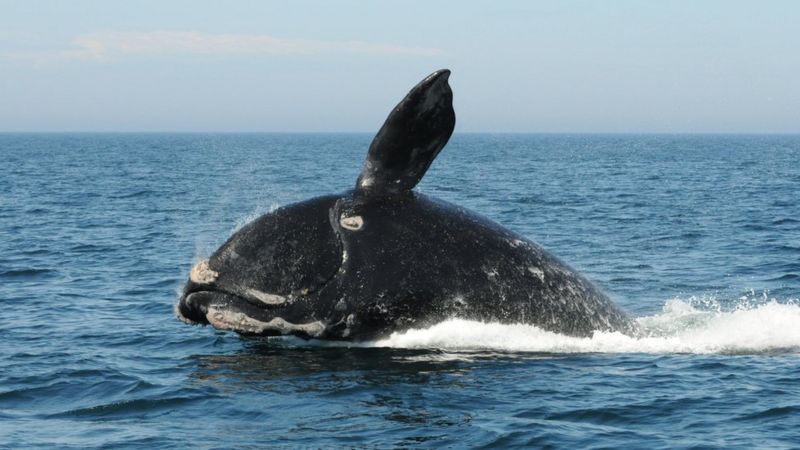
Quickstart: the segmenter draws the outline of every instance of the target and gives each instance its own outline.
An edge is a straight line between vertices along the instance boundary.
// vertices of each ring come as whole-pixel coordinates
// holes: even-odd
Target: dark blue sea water
[[[798,448],[800,437],[800,136],[725,136],[455,135],[419,187],[421,191],[471,208],[531,238],[589,276],[637,319],[648,336],[637,338],[602,332],[589,339],[569,338],[524,325],[482,324],[451,320],[435,326],[352,347],[284,339],[260,340],[183,324],[174,318],[172,306],[193,262],[206,256],[246,221],[277,206],[316,195],[349,189],[354,183],[372,136],[337,134],[3,134],[0,143],[0,448],[258,448],[491,447],[634,448],[683,447]]]

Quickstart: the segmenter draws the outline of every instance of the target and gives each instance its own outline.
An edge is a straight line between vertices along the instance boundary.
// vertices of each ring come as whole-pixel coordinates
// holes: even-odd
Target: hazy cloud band
[[[263,34],[217,33],[207,33],[184,31],[152,31],[148,32],[110,32],[83,34],[72,39],[72,48],[50,51],[6,53],[4,58],[29,60],[40,62],[79,60],[103,61],[127,55],[208,55],[225,56],[248,55],[388,55],[429,57],[443,54],[442,50],[434,48],[413,47],[372,43],[358,40],[338,41],[280,38]]]

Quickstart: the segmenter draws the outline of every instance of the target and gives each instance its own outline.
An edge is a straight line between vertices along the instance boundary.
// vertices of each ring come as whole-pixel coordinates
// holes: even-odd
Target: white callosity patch
[[[348,337],[351,333],[352,329],[356,324],[357,320],[354,314],[350,314],[346,317],[345,322],[345,328],[342,333],[342,337]]]
[[[350,216],[348,217],[343,215],[340,219],[340,223],[343,228],[353,231],[356,231],[362,228],[364,222],[362,216]]]
[[[258,334],[262,334],[273,331],[283,335],[293,334],[299,332],[311,337],[317,337],[321,336],[325,329],[324,323],[317,321],[304,324],[294,324],[279,317],[274,318],[267,322],[254,319],[240,312],[233,311],[209,307],[206,317],[211,325],[218,329],[223,329],[240,332]]]
[[[546,282],[545,281],[545,276],[544,271],[540,268],[532,266],[529,266],[527,269],[530,273],[539,278],[542,283]]]
[[[509,245],[513,248],[516,248],[524,244],[524,241],[517,239],[513,239],[508,241]]]
[[[280,305],[286,302],[287,299],[284,297],[279,295],[267,293],[253,288],[248,288],[245,292],[246,297],[255,299],[265,304],[270,305]]]
[[[190,273],[190,279],[194,282],[200,284],[211,284],[215,282],[219,275],[216,271],[209,269],[209,260],[202,260],[195,265],[192,269]]]

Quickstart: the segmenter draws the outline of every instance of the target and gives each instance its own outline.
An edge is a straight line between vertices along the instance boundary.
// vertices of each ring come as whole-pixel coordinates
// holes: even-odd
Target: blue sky
[[[0,1],[0,131],[376,131],[393,105],[420,79],[437,68],[451,68],[458,132],[762,132],[799,133],[800,121],[800,1],[320,1]]]

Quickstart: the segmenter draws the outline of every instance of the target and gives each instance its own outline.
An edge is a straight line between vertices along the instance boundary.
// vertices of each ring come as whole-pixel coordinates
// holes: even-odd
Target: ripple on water
[[[13,269],[0,271],[0,278],[5,279],[8,281],[36,281],[44,279],[56,277],[59,274],[57,270],[45,268],[21,268],[17,269]]]

